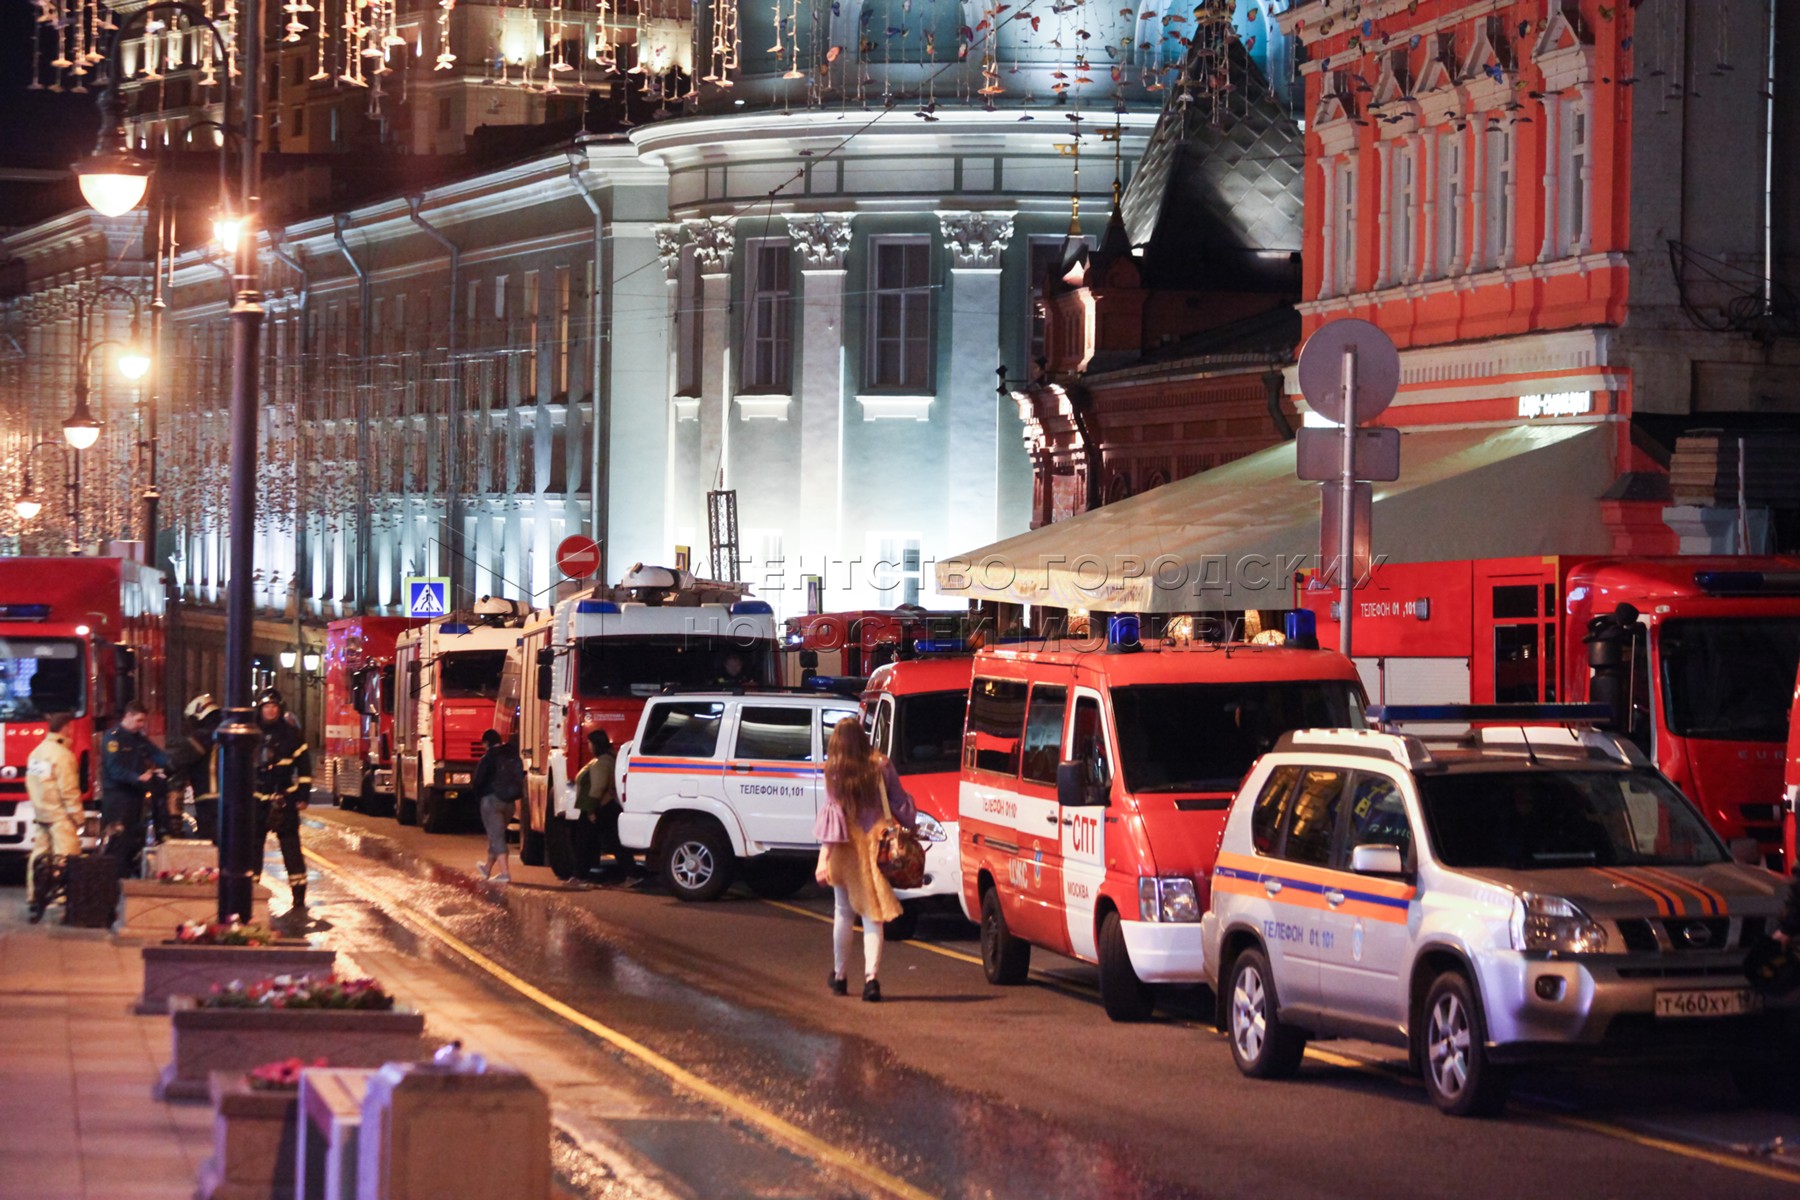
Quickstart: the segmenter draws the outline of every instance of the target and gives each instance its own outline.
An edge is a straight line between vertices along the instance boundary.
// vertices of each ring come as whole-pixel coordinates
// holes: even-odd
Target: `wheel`
[[[769,861],[751,862],[744,865],[745,881],[753,892],[761,898],[776,900],[789,898],[814,880],[812,860],[777,859]]]
[[[419,816],[419,809],[417,801],[407,798],[402,787],[396,794],[395,809],[395,816],[397,823],[403,826],[412,826],[418,824]]]
[[[1233,962],[1229,985],[1227,1029],[1234,1061],[1242,1073],[1251,1078],[1272,1079],[1290,1077],[1298,1070],[1304,1051],[1305,1039],[1300,1030],[1282,1023],[1278,1015],[1278,1000],[1268,960],[1260,949],[1244,949]]]
[[[418,808],[419,824],[425,832],[435,834],[447,832],[451,822],[451,807],[446,797],[434,789],[427,788],[422,790]]]
[[[573,822],[547,813],[546,821],[547,829],[539,838],[543,848],[543,859],[558,880],[567,880],[577,874],[577,858],[575,848]]]
[[[1426,995],[1415,1035],[1422,1038],[1423,1078],[1428,1092],[1441,1111],[1454,1116],[1483,1116],[1496,1114],[1504,1108],[1511,1081],[1509,1073],[1489,1061],[1485,1048],[1485,1028],[1477,1000],[1469,982],[1460,972],[1446,971],[1435,979]]]
[[[521,863],[528,866],[541,866],[546,864],[546,836],[544,832],[531,829],[529,825],[529,811],[521,814],[519,851]]]
[[[1029,971],[1031,946],[1012,936],[1007,928],[997,889],[991,887],[982,894],[980,936],[981,957],[986,977],[991,984],[1009,986],[1024,983]]]
[[[1103,1008],[1113,1021],[1132,1022],[1145,1020],[1151,1015],[1154,1005],[1153,989],[1140,980],[1131,963],[1122,930],[1122,922],[1116,912],[1108,912],[1102,921],[1097,942],[1100,990]]]
[[[902,915],[884,924],[884,938],[888,941],[903,941],[910,940],[915,936],[920,917],[919,909],[915,905],[903,904]]]
[[[665,848],[662,873],[666,884],[677,897],[685,901],[710,901],[720,896],[732,882],[735,862],[730,845],[722,830],[711,821],[690,821],[676,828]]]

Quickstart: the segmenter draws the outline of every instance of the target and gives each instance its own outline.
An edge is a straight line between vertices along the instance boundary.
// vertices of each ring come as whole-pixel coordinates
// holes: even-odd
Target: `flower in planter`
[[[214,985],[209,995],[201,999],[201,1007],[226,1008],[255,1008],[293,1010],[388,1011],[394,1008],[395,1000],[374,979],[344,979],[329,973],[324,976],[278,976],[249,982],[237,981],[224,985]]]
[[[302,1071],[309,1068],[321,1068],[329,1066],[328,1060],[321,1057],[310,1062],[294,1057],[284,1060],[266,1063],[251,1069],[248,1075],[250,1086],[258,1090],[289,1090],[298,1088]]]
[[[183,944],[202,946],[223,946],[266,947],[277,941],[274,933],[263,926],[243,923],[235,920],[228,923],[222,922],[190,921],[176,927],[176,941]]]
[[[217,867],[204,867],[159,871],[155,878],[156,882],[166,884],[209,884],[218,883],[219,871]]]

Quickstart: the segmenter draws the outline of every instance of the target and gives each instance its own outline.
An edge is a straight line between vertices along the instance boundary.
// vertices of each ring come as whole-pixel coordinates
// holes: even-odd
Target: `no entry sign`
[[[587,579],[599,571],[601,563],[601,552],[599,546],[592,538],[576,535],[565,538],[558,546],[556,553],[557,566],[564,575],[572,579]]]

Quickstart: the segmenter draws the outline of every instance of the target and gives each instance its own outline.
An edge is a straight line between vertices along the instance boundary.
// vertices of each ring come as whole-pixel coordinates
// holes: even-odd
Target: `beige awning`
[[[936,564],[939,591],[955,597],[1078,609],[1164,613],[1292,607],[1292,574],[1319,564],[1319,485],[1295,479],[1295,444],[1290,441],[1212,470]],[[1616,480],[1613,432],[1606,426],[1568,424],[1403,432],[1400,481],[1374,485],[1372,539],[1375,556],[1394,561],[1432,561],[1558,553],[1605,553],[1612,545],[1597,502]]]

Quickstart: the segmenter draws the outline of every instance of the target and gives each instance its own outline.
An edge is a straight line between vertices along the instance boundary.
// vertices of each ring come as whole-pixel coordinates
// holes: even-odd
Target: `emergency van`
[[[1085,642],[982,650],[974,656],[962,752],[959,802],[962,902],[966,915],[980,923],[981,961],[991,984],[1018,984],[1027,976],[1032,945],[1098,964],[1103,1007],[1114,1020],[1142,1020],[1153,1008],[1151,985],[1205,979],[1201,930],[1219,838],[1233,794],[1254,762],[1286,732],[1307,727],[1358,727],[1363,721],[1363,693],[1352,663],[1335,652],[1246,644],[1139,646],[1130,618],[1112,618],[1115,632],[1101,652]]]
[[[521,609],[509,600],[484,598],[474,607],[473,624],[458,614],[400,633],[395,646],[395,685],[398,690],[393,727],[396,771],[396,816],[401,824],[419,823],[428,833],[448,830],[458,817],[473,818],[478,800],[470,788],[477,763],[484,751],[481,735],[494,725],[503,669],[508,654],[519,642]]]
[[[886,924],[889,939],[910,938],[922,913],[942,910],[960,913],[959,816],[960,749],[974,659],[968,654],[932,655],[901,660],[876,669],[863,692],[864,713],[873,745],[892,761],[919,813],[919,835],[926,851],[925,876],[921,888],[900,893],[904,915]]]
[[[1622,730],[1698,807],[1724,840],[1754,839],[1770,867],[1783,864],[1782,779],[1792,681],[1800,664],[1800,557],[1730,557],[1598,558],[1535,556],[1522,558],[1381,564],[1355,600],[1353,649],[1370,697],[1389,704],[1612,702]],[[1305,590],[1301,601],[1316,614],[1321,644],[1337,643],[1336,592]]]

